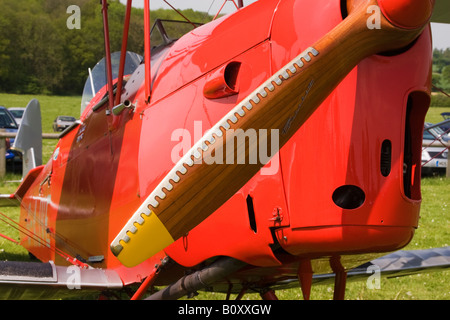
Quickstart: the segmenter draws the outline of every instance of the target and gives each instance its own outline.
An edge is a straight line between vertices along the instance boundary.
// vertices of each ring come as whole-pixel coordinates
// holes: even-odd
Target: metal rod
[[[94,97],[96,93],[94,84],[93,79],[92,71],[91,68],[88,68],[88,70],[90,82],[92,94],[93,98]]]
[[[228,1],[232,1],[236,8],[237,9],[239,10],[241,7],[236,4],[234,0],[224,0],[224,1],[221,7],[213,19],[214,20],[216,19],[222,10],[225,5]]]
[[[119,67],[117,91],[116,96],[115,105],[119,105],[122,91],[124,71],[126,59],[127,45],[128,41],[128,37],[130,22],[132,4],[132,0],[127,0],[126,12],[125,17],[123,33],[121,52],[120,63]]]
[[[169,6],[182,17],[189,23],[195,27],[193,28],[197,28],[197,25],[196,25],[189,19],[178,10],[170,4],[167,0],[162,0]]]
[[[104,37],[105,46],[106,62],[106,72],[108,88],[109,102],[109,109],[112,110],[114,103],[113,81],[112,76],[112,67],[111,60],[110,43],[109,34],[108,11],[108,5],[107,0],[102,0],[102,13],[103,17]]]
[[[144,35],[145,39],[144,43],[145,49],[144,57],[145,61],[145,90],[146,100],[147,104],[150,100],[151,90],[151,55],[150,24],[150,0],[144,0]]]
[[[147,292],[148,288],[153,284],[157,277],[158,271],[159,271],[158,267],[155,266],[149,275],[135,293],[131,299],[132,300],[141,300],[143,295]]]
[[[1,237],[17,245],[18,243],[19,245],[19,242],[5,235],[0,233],[0,237]]]
[[[6,174],[6,140],[4,139],[0,139],[0,177],[4,177]],[[0,129],[0,133],[3,134],[7,130],[3,129]]]
[[[213,20],[215,20],[218,16],[223,8],[227,1],[228,0],[225,0],[219,10],[214,17]]]
[[[9,138],[15,138],[17,135],[17,133],[13,132],[4,132],[0,131],[0,139]],[[42,138],[45,139],[59,139],[61,135],[61,134],[54,133],[56,134],[50,133],[42,133]]]

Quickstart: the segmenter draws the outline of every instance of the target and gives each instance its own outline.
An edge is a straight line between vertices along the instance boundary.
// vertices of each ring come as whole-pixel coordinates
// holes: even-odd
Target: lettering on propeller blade
[[[366,23],[368,29],[370,30],[377,29],[381,29],[381,10],[379,6],[375,5],[369,5],[367,9],[367,14],[371,14]]]
[[[290,128],[293,121],[294,121],[302,107],[306,100],[314,84],[314,79],[312,79],[309,84],[303,96],[301,97],[300,102],[293,116],[290,117],[287,121],[283,129],[282,133],[285,135],[288,131]]]
[[[66,24],[67,28],[71,30],[74,29],[81,29],[81,10],[79,6],[75,5],[71,5],[67,8],[66,12],[67,14],[71,14],[68,18],[66,22]]]

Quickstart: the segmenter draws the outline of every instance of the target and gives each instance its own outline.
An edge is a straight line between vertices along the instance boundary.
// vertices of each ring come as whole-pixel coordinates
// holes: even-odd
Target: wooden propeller
[[[175,166],[143,203],[131,218],[111,244],[111,250],[125,266],[134,266],[160,251],[187,233],[214,212],[253,177],[266,164],[259,161],[249,164],[251,155],[258,152],[260,144],[270,142],[272,132],[278,133],[280,148],[285,144],[349,72],[363,59],[374,54],[404,47],[413,41],[422,31],[428,22],[432,12],[434,0],[348,0],[348,17],[331,31],[276,73],[239,104],[200,139],[197,143]],[[256,144],[245,143],[245,139],[240,139],[241,143],[229,143],[234,139],[237,132],[244,133],[252,131],[263,132],[259,129],[266,129],[266,139],[259,137]],[[376,25],[367,23],[378,10],[380,14]],[[245,153],[245,164],[239,164],[236,157]],[[232,158],[236,161],[225,161]]]

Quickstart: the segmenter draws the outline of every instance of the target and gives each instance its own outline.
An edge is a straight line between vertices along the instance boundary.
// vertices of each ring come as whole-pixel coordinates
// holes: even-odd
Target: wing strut
[[[107,0],[102,0],[102,13],[103,17],[104,37],[105,46],[106,62],[106,72],[108,88],[109,104],[109,110],[112,111],[114,104],[114,95],[113,88],[112,69],[111,61],[110,42],[109,34],[108,11],[108,5]]]
[[[119,105],[121,97],[123,82],[124,71],[126,58],[126,54],[128,41],[128,35],[130,23],[131,10],[132,6],[132,0],[127,0],[125,19],[123,33],[120,62],[118,78],[117,91],[116,96],[115,105]]]
[[[145,43],[144,41],[145,51],[144,57],[145,63],[145,95],[147,104],[150,100],[151,90],[151,48],[150,31],[151,33],[150,26],[150,0],[144,0],[144,31]]]

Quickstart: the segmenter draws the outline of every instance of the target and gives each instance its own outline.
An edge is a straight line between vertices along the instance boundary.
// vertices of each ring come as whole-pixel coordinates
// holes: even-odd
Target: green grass
[[[36,98],[40,103],[42,122],[42,129],[44,133],[53,133],[52,124],[54,119],[59,115],[64,115],[73,116],[76,118],[80,118],[81,97],[77,96],[70,97],[62,96],[31,95],[21,95],[0,93],[0,104],[8,108],[13,107],[26,107],[29,101]]]
[[[449,107],[441,108],[435,107],[431,107],[433,108],[429,108],[425,120],[426,122],[437,123],[442,122],[444,119],[440,114],[444,112],[450,112],[450,108]]]
[[[16,260],[21,261],[28,260],[28,254],[26,250],[22,247],[11,242],[7,240],[0,236],[0,260]],[[10,182],[13,181],[18,181],[21,177],[20,175],[8,173],[3,179],[0,179],[0,194],[10,194],[14,192],[20,184],[17,182]],[[0,216],[0,234],[3,234],[15,240],[19,240],[19,231],[2,222],[5,218],[2,216]],[[0,212],[15,221],[19,221],[19,215],[20,213],[19,208],[13,207],[3,207],[5,208],[0,208]]]
[[[79,119],[80,115],[81,101],[81,97],[77,96],[58,96],[36,95],[21,95],[0,93],[0,105],[4,106],[8,108],[13,107],[26,107],[29,101],[36,98],[40,103],[42,123],[42,129],[43,133],[54,133],[52,126],[54,119],[59,115],[65,115],[72,116]],[[43,139],[43,163],[46,163],[54,150],[57,140],[47,139]]]
[[[70,115],[79,118],[80,112],[81,97],[76,96],[72,97],[51,96],[41,95],[21,95],[0,93],[0,105],[4,106],[8,108],[13,107],[26,107],[29,101],[35,98],[40,102],[42,125],[42,129],[44,133],[53,133],[52,124],[54,119],[59,115]],[[26,250],[20,246],[13,244],[0,236],[0,260],[28,260],[28,254]],[[0,193],[4,194],[13,193],[18,186],[18,182],[9,182],[20,180],[20,175],[7,174],[0,182]],[[47,162],[54,150],[57,140],[47,139],[43,139],[43,163]],[[19,239],[19,232],[13,228],[6,225],[0,221],[0,233],[4,234],[14,239]],[[1,212],[5,214],[16,221],[19,221],[19,212],[18,208],[0,208]]]
[[[346,289],[346,299],[351,300],[450,300],[450,271],[440,272],[424,273],[392,279],[381,278],[381,289],[368,289],[365,281],[348,282]],[[425,249],[448,246],[450,245],[450,179],[440,176],[426,177],[422,179],[422,202],[419,226],[412,241],[403,250]],[[333,298],[333,285],[317,285],[312,287],[311,300],[328,300]],[[301,289],[295,289],[281,290],[276,292],[279,299],[288,300],[294,300],[303,299]],[[225,294],[203,292],[195,299],[225,299]],[[258,294],[247,294],[244,299],[256,300],[260,298]]]
[[[450,196],[450,179],[439,176],[437,177],[427,177],[422,180],[422,198],[421,217],[418,229],[412,241],[405,249],[423,249],[446,246],[450,245]],[[396,299],[400,300],[419,299],[429,299],[446,300],[450,299],[450,271],[445,272],[427,273],[395,279],[382,279],[380,290],[368,290],[365,282],[348,282],[345,299],[386,300]],[[36,96],[41,105],[43,132],[52,133],[52,122],[57,115],[70,115],[79,118],[80,97]],[[29,260],[28,253],[22,248],[0,237],[0,260]],[[34,96],[4,94],[0,94],[0,104],[9,107],[25,107]],[[14,192],[18,186],[18,182],[7,182],[20,179],[20,176],[9,174],[4,178],[0,180],[0,193],[7,194]],[[332,299],[333,293],[333,286],[319,285],[312,288],[311,299]],[[279,299],[297,300],[302,298],[300,289],[291,289],[277,292]],[[426,121],[435,123],[442,121],[441,112],[450,111],[450,108],[430,108]],[[0,222],[0,233],[4,234],[15,239],[19,238],[19,232]],[[44,159],[48,159],[53,151],[56,140],[44,140]],[[19,216],[19,208],[0,208],[0,211],[18,222]],[[214,293],[202,293],[196,299],[224,299],[226,295]],[[249,294],[243,298],[248,299],[260,299],[258,294]]]

